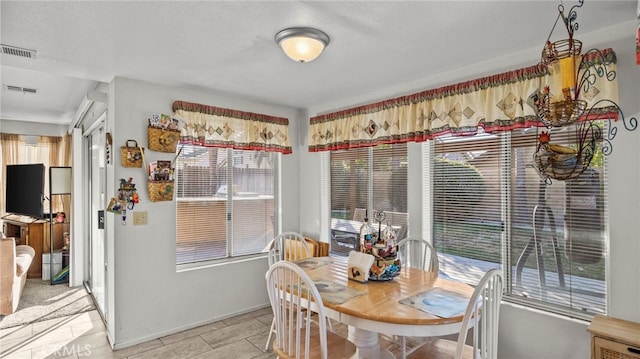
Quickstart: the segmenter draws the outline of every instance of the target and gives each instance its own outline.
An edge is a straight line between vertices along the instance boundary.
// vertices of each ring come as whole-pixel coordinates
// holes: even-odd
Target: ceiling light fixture
[[[288,57],[297,62],[310,62],[317,58],[323,51],[330,41],[329,36],[325,33],[317,29],[306,27],[295,27],[282,30],[275,35],[275,41],[283,50]]]

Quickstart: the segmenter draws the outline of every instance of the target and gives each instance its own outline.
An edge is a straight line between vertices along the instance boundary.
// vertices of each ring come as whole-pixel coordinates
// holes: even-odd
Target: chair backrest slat
[[[486,359],[497,359],[497,347],[500,305],[504,286],[502,272],[498,269],[494,269],[485,273],[475,289],[471,297],[466,309],[458,339],[455,358],[462,358],[463,349],[466,343],[467,336],[469,329],[474,328],[473,335],[474,357],[479,354],[479,358]]]
[[[402,266],[406,266],[412,268],[422,269],[436,274],[437,275],[439,271],[439,262],[436,250],[427,240],[420,238],[409,237],[398,241],[398,257]]]
[[[267,290],[276,322],[276,338],[277,348],[292,358],[308,358],[315,344],[320,343],[321,359],[328,359],[327,336],[327,318],[321,297],[312,279],[297,264],[287,261],[280,261],[273,264],[266,273]],[[312,312],[317,314],[317,320],[318,330],[312,329]],[[313,302],[313,311],[304,309],[310,309]]]
[[[310,257],[313,256],[306,241],[301,234],[294,232],[283,232],[274,238],[267,247],[268,249],[268,258],[269,266],[271,266],[275,263],[283,260],[294,261]]]

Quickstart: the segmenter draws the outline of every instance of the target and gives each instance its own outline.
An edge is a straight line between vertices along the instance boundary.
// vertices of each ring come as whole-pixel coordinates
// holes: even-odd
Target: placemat
[[[294,261],[297,265],[304,269],[314,269],[328,264],[333,263],[333,259],[329,257],[310,257],[312,258],[308,258],[300,260]]]
[[[427,291],[423,292],[402,300],[399,303],[411,306],[422,311],[435,315],[439,317],[446,318],[464,314],[464,312],[469,301],[469,298],[455,292],[440,288],[433,288]]]
[[[349,288],[345,285],[323,280],[316,280],[314,282],[322,299],[324,303],[341,304],[351,299],[359,296],[366,293]],[[303,288],[305,287],[303,284]]]
[[[351,299],[359,296],[365,294],[365,293],[350,288],[342,284],[335,283],[328,281],[318,280],[314,281],[317,288],[324,302],[329,302],[335,304],[341,304]]]

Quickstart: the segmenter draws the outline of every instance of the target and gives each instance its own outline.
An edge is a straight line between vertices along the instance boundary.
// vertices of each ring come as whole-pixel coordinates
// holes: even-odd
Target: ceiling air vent
[[[37,56],[37,52],[34,50],[27,49],[21,48],[14,46],[2,44],[0,44],[0,45],[2,49],[2,54],[12,55],[26,58],[35,59]]]
[[[18,86],[9,85],[5,85],[6,90],[17,92],[33,94],[37,94],[38,90],[34,88],[30,88]]]

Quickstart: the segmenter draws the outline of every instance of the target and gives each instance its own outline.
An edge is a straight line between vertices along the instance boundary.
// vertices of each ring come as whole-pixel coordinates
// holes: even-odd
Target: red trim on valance
[[[217,107],[183,101],[174,101],[172,106],[174,111],[181,110],[225,117],[265,122],[281,125],[288,125],[288,118],[277,117],[261,114]]]
[[[450,134],[457,136],[472,136],[477,134],[477,128],[482,128],[484,132],[488,133],[502,131],[509,131],[522,128],[539,127],[544,127],[544,124],[536,117],[524,119],[519,119],[509,125],[502,123],[487,123],[483,120],[476,127],[470,128],[458,128],[454,129],[448,128],[443,128],[428,132],[415,132],[401,136],[394,136],[386,138],[377,138],[370,141],[362,141],[336,142],[324,145],[309,146],[308,151],[313,152],[332,151],[375,146],[382,144],[390,144],[412,142],[423,142],[432,140],[438,137]]]

